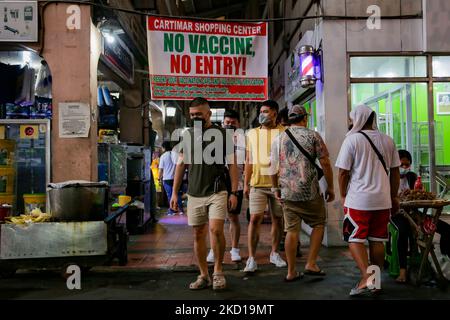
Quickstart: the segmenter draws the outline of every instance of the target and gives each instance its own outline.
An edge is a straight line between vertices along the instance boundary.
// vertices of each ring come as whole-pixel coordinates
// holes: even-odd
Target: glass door
[[[39,207],[42,211],[46,211],[46,188],[50,181],[50,120],[0,120],[0,182],[0,198],[3,203],[8,202],[13,206],[13,214],[18,215],[26,213],[34,207]]]
[[[427,85],[424,83],[366,83],[362,84],[352,84],[352,104],[353,108],[361,104],[365,104],[371,107],[377,114],[377,123],[380,131],[392,137],[396,145],[397,149],[403,149],[408,151],[412,154],[413,160],[413,167],[416,173],[424,175],[424,183],[428,184],[427,175],[429,168],[428,120],[427,109]]]
[[[450,83],[446,82],[435,82],[433,86],[434,98],[435,104],[434,111],[435,129],[436,151],[436,169],[437,191],[440,197],[450,199],[450,118]],[[446,213],[450,213],[450,207],[445,208]]]

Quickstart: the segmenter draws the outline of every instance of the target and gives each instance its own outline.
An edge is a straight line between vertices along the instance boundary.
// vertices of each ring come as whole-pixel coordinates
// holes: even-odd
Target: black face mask
[[[200,122],[203,129],[204,128],[206,127],[206,120],[203,118],[199,117],[195,117],[191,119],[191,123],[192,127],[195,127],[195,123],[198,122]]]
[[[349,124],[348,131],[351,131],[353,128],[353,124],[351,124],[350,126]]]
[[[238,128],[232,125],[224,125],[224,129],[228,129],[235,130]]]

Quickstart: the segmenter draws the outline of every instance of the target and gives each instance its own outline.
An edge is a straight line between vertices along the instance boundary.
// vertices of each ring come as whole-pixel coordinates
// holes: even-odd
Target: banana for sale
[[[7,224],[26,225],[26,224],[50,222],[51,220],[51,215],[46,213],[42,213],[39,209],[34,209],[30,215],[22,215],[14,217],[6,217],[5,220]]]

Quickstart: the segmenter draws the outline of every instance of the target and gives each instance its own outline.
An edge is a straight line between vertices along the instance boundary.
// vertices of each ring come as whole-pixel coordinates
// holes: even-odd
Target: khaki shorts
[[[227,191],[223,191],[212,195],[207,197],[193,197],[188,195],[187,213],[189,226],[200,226],[208,223],[209,219],[225,220],[227,216],[228,208],[228,195]]]
[[[283,209],[281,205],[273,193],[270,188],[252,188],[250,192],[249,198],[249,202],[250,214],[260,214],[264,213],[268,204],[270,211],[271,215],[278,217],[283,217]]]
[[[301,224],[302,220],[308,225],[313,228],[321,225],[325,225],[326,221],[326,213],[325,202],[321,195],[315,199],[310,201],[284,201],[284,208],[285,231],[288,232],[290,231],[299,232],[301,228]]]

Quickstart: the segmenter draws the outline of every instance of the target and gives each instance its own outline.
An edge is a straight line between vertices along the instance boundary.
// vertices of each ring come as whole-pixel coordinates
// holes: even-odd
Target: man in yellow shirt
[[[277,118],[279,107],[275,101],[269,100],[262,103],[259,119],[260,127],[255,129],[250,130],[247,136],[247,151],[245,169],[245,175],[244,194],[249,200],[250,214],[251,216],[248,228],[248,238],[249,256],[244,272],[255,272],[258,268],[255,260],[257,244],[259,240],[260,226],[264,216],[265,209],[269,206],[272,219],[272,250],[270,256],[270,262],[274,264],[278,267],[287,267],[286,263],[281,257],[278,252],[279,245],[281,240],[282,230],[282,221],[283,211],[281,205],[277,200],[271,189],[272,185],[271,181],[270,160],[271,145],[277,136],[286,129],[282,126],[277,124]]]

